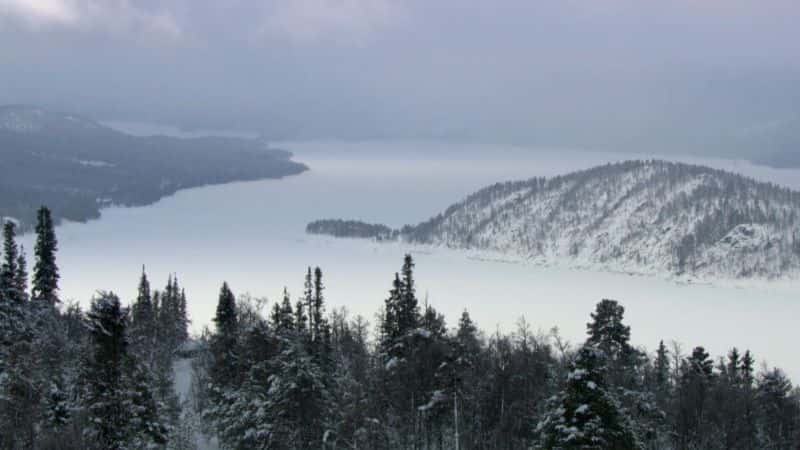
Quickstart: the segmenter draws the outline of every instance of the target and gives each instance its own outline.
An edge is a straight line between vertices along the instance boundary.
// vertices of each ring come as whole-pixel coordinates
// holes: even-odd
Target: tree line
[[[227,282],[221,285],[213,326],[192,339],[188,333],[187,296],[172,274],[163,290],[152,290],[145,270],[140,274],[137,297],[126,305],[112,292],[97,292],[88,310],[61,302],[58,288],[57,241],[48,209],[39,210],[30,291],[24,251],[15,244],[15,224],[6,221],[0,278],[0,449],[193,449],[199,434],[211,435],[226,449],[559,449],[796,449],[800,443],[800,394],[780,369],[756,366],[755,354],[733,348],[727,355],[715,359],[700,345],[685,353],[679,345],[660,342],[654,354],[632,345],[624,307],[615,300],[602,299],[588,318],[586,340],[573,346],[555,331],[535,332],[523,318],[513,332],[483,333],[465,310],[452,328],[434,306],[418,298],[413,257],[406,255],[400,270],[389,279],[389,289],[373,325],[361,316],[350,317],[345,309],[329,309],[322,269],[307,268],[303,292],[293,298],[287,290],[274,304],[246,295],[236,296]],[[183,401],[176,395],[173,364],[180,358],[192,359],[192,394]]]
[[[304,293],[293,303],[288,293],[266,314],[259,303],[246,296],[237,300],[226,283],[221,290],[213,329],[205,332],[195,370],[196,404],[205,424],[228,449],[531,449],[793,449],[800,445],[800,396],[781,369],[755,368],[755,355],[732,348],[727,356],[714,360],[701,345],[686,355],[676,343],[669,347],[661,340],[654,355],[630,345],[631,329],[624,323],[624,307],[614,300],[600,300],[587,325],[587,339],[578,346],[569,345],[556,333],[535,333],[523,319],[514,333],[485,335],[464,310],[455,327],[449,329],[442,314],[417,299],[412,256],[407,255],[400,271],[395,275],[373,331],[362,317],[349,318],[345,309],[326,314],[321,269],[308,270]]]

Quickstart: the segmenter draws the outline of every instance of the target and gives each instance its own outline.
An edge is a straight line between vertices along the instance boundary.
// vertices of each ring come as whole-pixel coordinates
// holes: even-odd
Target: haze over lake
[[[478,259],[473,253],[305,235],[304,228],[309,221],[321,218],[352,218],[398,226],[426,219],[480,187],[500,181],[563,173],[599,164],[645,156],[556,149],[533,149],[424,142],[286,142],[272,145],[294,152],[295,160],[308,164],[311,171],[284,179],[227,184],[183,191],[146,208],[107,208],[100,219],[86,224],[67,223],[58,228],[62,298],[79,300],[85,306],[96,289],[111,290],[132,301],[143,264],[155,288],[163,285],[169,272],[176,272],[188,295],[190,312],[195,332],[211,322],[221,281],[228,281],[235,293],[279,299],[285,285],[294,297],[301,293],[304,273],[308,266],[320,266],[324,272],[329,309],[347,304],[353,314],[361,314],[373,322],[406,252],[413,252],[417,266],[418,291],[454,325],[465,307],[484,330],[511,329],[522,315],[535,328],[546,332],[555,325],[571,343],[582,342],[590,312],[601,298],[614,298],[624,304],[634,343],[653,350],[660,339],[680,341],[688,352],[694,345],[705,345],[714,356],[725,354],[731,345],[751,349],[759,359],[783,367],[796,380],[800,375],[800,366],[792,343],[796,340],[794,321],[800,314],[800,282],[728,286],[688,285],[657,278]],[[800,171],[768,169],[737,161],[682,158],[800,189]],[[743,333],[742,326],[747,322],[759,328]],[[32,248],[32,235],[24,239],[29,254]]]

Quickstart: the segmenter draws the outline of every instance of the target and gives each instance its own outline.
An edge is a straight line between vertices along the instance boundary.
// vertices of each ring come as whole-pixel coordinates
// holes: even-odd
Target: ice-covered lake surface
[[[478,188],[498,181],[559,174],[603,163],[633,158],[629,155],[556,149],[540,149],[417,142],[331,142],[285,142],[274,145],[294,152],[296,160],[309,164],[311,171],[290,178],[214,186],[182,191],[149,207],[105,209],[100,220],[84,224],[67,223],[58,228],[62,297],[86,304],[97,289],[112,290],[128,301],[133,300],[141,266],[146,265],[152,284],[162,286],[169,272],[176,272],[187,292],[194,331],[208,325],[215,309],[217,294],[223,279],[237,292],[278,299],[285,285],[294,296],[301,293],[304,272],[308,266],[319,266],[324,270],[328,308],[346,306],[352,314],[361,314],[372,322],[407,251],[415,255],[418,293],[446,316],[451,327],[465,307],[484,331],[512,330],[521,316],[543,333],[555,326],[573,344],[583,340],[590,311],[601,298],[618,299],[626,308],[626,321],[631,325],[633,342],[653,350],[661,339],[679,341],[687,352],[694,346],[703,345],[718,357],[734,346],[751,349],[759,360],[784,368],[796,382],[800,379],[800,361],[796,355],[797,326],[800,315],[800,282],[723,285],[687,285],[660,278],[549,267],[484,259],[466,252],[310,236],[304,234],[305,223],[318,218],[354,218],[397,226],[426,219]],[[679,158],[743,173],[755,178],[800,188],[800,172],[761,168],[742,161]],[[32,236],[25,236],[26,249],[32,249]]]

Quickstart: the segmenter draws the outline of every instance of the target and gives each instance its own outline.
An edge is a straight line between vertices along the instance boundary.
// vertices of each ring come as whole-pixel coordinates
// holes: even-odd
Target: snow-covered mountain
[[[403,241],[474,250],[483,250],[548,264],[564,264],[650,274],[667,274],[708,279],[731,278],[776,278],[795,275],[800,267],[800,193],[726,172],[706,167],[661,161],[630,161],[602,166],[561,176],[495,184],[477,192],[425,222],[394,231],[392,237]],[[309,225],[309,232],[332,234],[336,221],[320,221]]]

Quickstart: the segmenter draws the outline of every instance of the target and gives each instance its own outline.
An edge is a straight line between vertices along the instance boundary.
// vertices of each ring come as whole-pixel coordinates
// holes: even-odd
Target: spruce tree
[[[278,331],[281,327],[283,322],[282,318],[282,314],[281,303],[275,302],[273,304],[269,319],[270,319],[270,325],[274,330]]]
[[[755,377],[754,376],[754,372],[755,360],[749,350],[746,351],[742,358],[740,371],[741,375],[741,379],[744,386],[750,387],[753,385]]]
[[[279,309],[278,322],[274,325],[277,331],[281,333],[288,333],[294,331],[295,328],[294,323],[294,313],[291,304],[291,298],[287,289],[285,287],[283,294],[283,299]]]
[[[124,449],[131,437],[128,433],[130,414],[126,400],[124,380],[123,376],[128,356],[128,342],[125,335],[126,319],[126,310],[121,307],[119,299],[112,293],[101,293],[93,301],[87,316],[91,339],[91,352],[85,366],[83,377],[86,388],[84,402],[89,418],[89,426],[86,431],[89,441],[97,443],[100,448],[113,449]]]
[[[305,311],[305,303],[304,299],[300,299],[296,302],[294,312],[295,316],[294,321],[296,329],[299,335],[303,337],[308,337],[309,330],[308,325],[308,317]],[[307,341],[310,339],[306,339]]]
[[[400,335],[398,320],[398,312],[400,307],[402,287],[402,283],[398,273],[395,273],[395,277],[392,283],[392,287],[389,292],[389,296],[385,301],[385,303],[381,325],[382,348],[387,351],[392,344]]]
[[[0,271],[0,297],[14,304],[21,304],[24,300],[24,289],[20,290],[18,281],[19,271],[18,265],[19,259],[19,250],[16,241],[15,223],[11,221],[6,221],[3,225],[3,262]]]
[[[609,368],[608,380],[611,385],[627,388],[638,388],[639,381],[636,376],[635,366],[640,362],[640,353],[630,345],[630,327],[624,324],[624,307],[614,300],[604,299],[596,305],[596,310],[591,315],[592,321],[586,324],[588,337],[585,344],[596,347],[604,353]]]
[[[792,397],[793,385],[780,369],[770,369],[760,375],[756,391],[758,407],[762,422],[760,441],[760,448],[769,449],[784,449],[797,448],[796,442],[800,428],[800,407],[796,399]]]
[[[178,327],[177,334],[179,342],[184,343],[189,337],[188,329],[190,322],[187,310],[187,298],[185,289],[181,288],[180,291],[178,306],[178,321],[177,323]]]
[[[313,294],[313,312],[309,311],[309,316],[313,316],[313,327],[311,335],[312,341],[312,346],[308,352],[314,357],[316,362],[322,367],[323,371],[326,375],[330,375],[332,368],[330,359],[332,350],[331,347],[331,332],[330,325],[325,315],[325,306],[323,293],[324,287],[322,279],[322,270],[317,266],[314,271]]]
[[[131,308],[132,333],[135,337],[135,340],[142,340],[141,344],[149,346],[153,345],[154,334],[156,325],[155,322],[155,316],[149,280],[148,280],[144,266],[143,266],[137,290],[137,297]]]
[[[410,254],[406,254],[404,258],[404,263],[402,269],[402,287],[400,293],[400,301],[397,310],[397,322],[398,330],[401,335],[417,328],[419,324],[419,310],[418,301],[416,297],[414,277],[413,272],[415,264]]]
[[[662,339],[658,347],[654,364],[654,371],[655,385],[657,392],[666,393],[668,389],[670,380],[669,374],[670,368],[669,353]]]
[[[728,360],[725,366],[725,371],[726,375],[732,384],[739,384],[741,379],[740,367],[741,363],[741,357],[737,348],[733,347],[728,354]]]
[[[237,359],[236,355],[239,325],[235,297],[227,283],[223,283],[220,292],[215,316],[213,320],[217,329],[211,338],[211,351],[214,361],[210,373],[212,381],[218,386],[225,386],[234,382],[237,372]]]
[[[167,443],[169,430],[168,423],[175,419],[165,416],[166,411],[162,411],[160,407],[164,405],[157,397],[154,387],[157,383],[152,377],[148,369],[133,363],[126,378],[127,389],[126,410],[130,414],[128,426],[130,430],[131,440],[130,448],[140,449],[155,448],[162,448]]]
[[[36,260],[34,268],[32,296],[33,300],[52,306],[59,302],[58,293],[59,272],[56,262],[57,241],[50,210],[44,206],[39,209],[37,216],[37,224],[35,229],[37,237],[34,251]]]
[[[313,340],[314,319],[313,315],[314,305],[314,285],[312,268],[308,266],[304,282],[304,286],[303,299],[305,303],[305,309],[308,314],[308,327],[310,336]]]
[[[703,447],[703,440],[708,430],[708,405],[709,395],[714,378],[713,369],[713,362],[703,347],[699,346],[694,348],[691,355],[684,360],[681,369],[681,374],[677,389],[678,408],[676,422],[675,437],[679,448]]]
[[[456,336],[457,341],[465,348],[465,350],[471,354],[476,354],[480,349],[480,343],[478,339],[478,330],[471,318],[467,310],[465,308],[459,320],[459,324],[457,329]]]
[[[303,345],[295,340],[289,340],[284,343],[284,348],[272,361],[275,371],[267,396],[261,395],[259,399],[263,407],[259,409],[266,417],[259,428],[263,429],[263,448],[299,449],[328,448],[325,443],[333,424],[331,414],[333,410],[331,397],[324,375],[312,356],[307,353]],[[252,397],[247,401],[253,404]]]
[[[587,331],[588,337],[586,343],[596,347],[603,351],[607,358],[617,360],[622,358],[632,351],[629,344],[630,336],[630,327],[623,324],[624,314],[624,307],[620,305],[614,300],[604,299],[596,305],[596,311],[591,314],[592,322],[587,324]]]
[[[538,424],[537,429],[541,439],[537,448],[566,450],[571,449],[607,449],[624,450],[641,448],[628,418],[618,403],[608,391],[606,380],[606,358],[602,350],[589,344],[580,349],[570,371],[563,391],[549,402],[548,408],[549,412]]]
[[[16,290],[21,294],[23,301],[28,301],[28,281],[27,262],[25,254],[24,247],[20,246],[19,255],[17,259],[17,271],[15,277]]]
[[[320,342],[323,336],[324,320],[324,299],[323,294],[324,286],[322,280],[322,270],[317,266],[314,271],[313,290],[313,309],[309,311],[309,314],[312,318],[312,340],[315,342]]]

